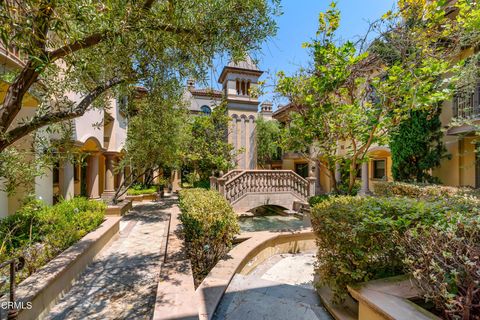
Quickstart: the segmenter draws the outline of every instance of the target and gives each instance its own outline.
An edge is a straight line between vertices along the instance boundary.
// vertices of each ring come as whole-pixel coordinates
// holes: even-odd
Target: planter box
[[[31,302],[33,308],[19,310],[18,316],[18,320],[41,319],[46,316],[50,309],[64,293],[70,289],[74,280],[84,271],[87,266],[102,249],[114,238],[118,235],[120,217],[107,217],[105,221],[95,230],[89,233],[76,243],[67,249],[18,285],[16,292],[16,301],[26,306],[27,302]],[[0,309],[0,319],[6,319],[6,310]],[[5,297],[1,302],[7,301]]]
[[[348,287],[349,293],[359,302],[358,317],[359,320],[407,320],[413,319],[418,320],[440,320],[440,318],[412,302],[408,299],[420,298],[422,293],[409,276],[398,276],[389,278],[371,281]]]
[[[123,200],[123,201],[115,205],[108,205],[107,209],[106,210],[106,215],[109,216],[122,216],[130,210],[132,209],[132,201],[128,200]]]

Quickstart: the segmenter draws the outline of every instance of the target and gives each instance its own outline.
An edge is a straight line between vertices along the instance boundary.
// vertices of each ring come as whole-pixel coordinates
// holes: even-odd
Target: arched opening
[[[236,79],[236,89],[237,95],[240,95],[240,83],[239,79]]]
[[[241,94],[244,95],[246,94],[246,85],[244,80],[242,80],[241,87]]]
[[[249,80],[247,83],[246,94],[249,95],[250,95],[250,84],[251,84]]]
[[[251,214],[239,218],[240,229],[244,232],[271,231],[292,231],[304,228],[306,225],[301,216],[296,214],[289,214],[288,209],[275,205],[264,205],[252,209],[247,213]]]

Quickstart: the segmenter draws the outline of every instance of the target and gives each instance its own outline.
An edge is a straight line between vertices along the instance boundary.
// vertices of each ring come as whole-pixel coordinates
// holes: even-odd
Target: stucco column
[[[67,160],[62,162],[62,167],[60,179],[60,188],[61,194],[64,199],[70,199],[74,197],[74,166],[71,162]]]
[[[250,144],[249,149],[249,154],[250,158],[249,169],[255,169],[256,165],[256,149],[255,128],[255,121],[254,117],[250,117],[249,120],[249,140]]]
[[[91,199],[95,199],[99,198],[99,154],[100,153],[96,152],[95,153],[91,153],[88,159],[88,192],[89,196]]]
[[[246,168],[246,117],[243,115],[242,114],[241,121],[241,148],[244,148],[244,151],[242,155],[241,164],[241,169],[245,170]]]
[[[309,184],[309,196],[314,196],[316,192],[316,180],[318,180],[314,177],[311,177],[311,176],[307,178],[307,180]]]
[[[104,194],[114,194],[115,190],[114,181],[114,154],[109,153],[105,153],[105,187]]]
[[[172,182],[172,192],[178,192],[181,188],[181,173],[179,170],[175,170],[173,171],[172,172],[171,180]]]
[[[8,196],[6,192],[4,191],[3,191],[5,186],[2,178],[0,178],[0,218],[6,217],[8,214]]]
[[[361,174],[361,188],[359,192],[359,195],[368,195],[370,194],[369,185],[369,178],[368,165],[368,161],[362,163]]]

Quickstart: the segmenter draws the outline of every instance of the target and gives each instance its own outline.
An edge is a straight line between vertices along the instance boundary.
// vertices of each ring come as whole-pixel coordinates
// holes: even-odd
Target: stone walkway
[[[70,319],[148,319],[152,317],[159,274],[164,252],[164,236],[167,232],[168,212],[174,202],[173,198],[162,203],[147,203],[136,205],[130,213],[123,217],[120,223],[120,236],[99,254],[74,284],[72,288],[54,307],[46,318],[51,320]]]
[[[326,310],[322,307],[318,296],[313,287],[313,273],[315,257],[314,253],[301,253],[299,254],[281,254],[273,256],[248,275],[236,274],[229,286],[214,316],[215,320],[273,319],[278,320],[331,320],[332,318]]]

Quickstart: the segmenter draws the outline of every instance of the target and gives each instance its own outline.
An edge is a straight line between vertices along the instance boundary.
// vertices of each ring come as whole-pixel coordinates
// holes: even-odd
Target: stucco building
[[[127,119],[123,111],[124,100],[111,96],[104,108],[89,109],[84,115],[71,121],[72,131],[72,141],[78,149],[78,161],[59,163],[45,171],[43,175],[35,179],[33,191],[20,188],[14,195],[7,195],[5,191],[0,191],[0,217],[14,213],[19,207],[27,194],[33,194],[48,204],[53,204],[61,198],[69,199],[74,196],[80,195],[95,199],[112,194],[122,182],[123,174],[114,172],[114,164],[122,154],[123,147],[126,139]],[[24,67],[24,59],[19,51],[12,48],[5,48],[0,45],[0,72],[4,73]],[[11,127],[15,127],[23,119],[34,116],[40,101],[33,94],[29,93],[24,100],[21,110]],[[14,146],[26,152],[31,149],[31,138],[26,137],[16,142]],[[8,87],[8,83],[0,81],[0,100],[2,102]],[[76,102],[82,98],[82,94],[71,92],[67,97],[72,101]],[[30,155],[35,158],[35,153]],[[50,139],[56,139],[52,135]]]

